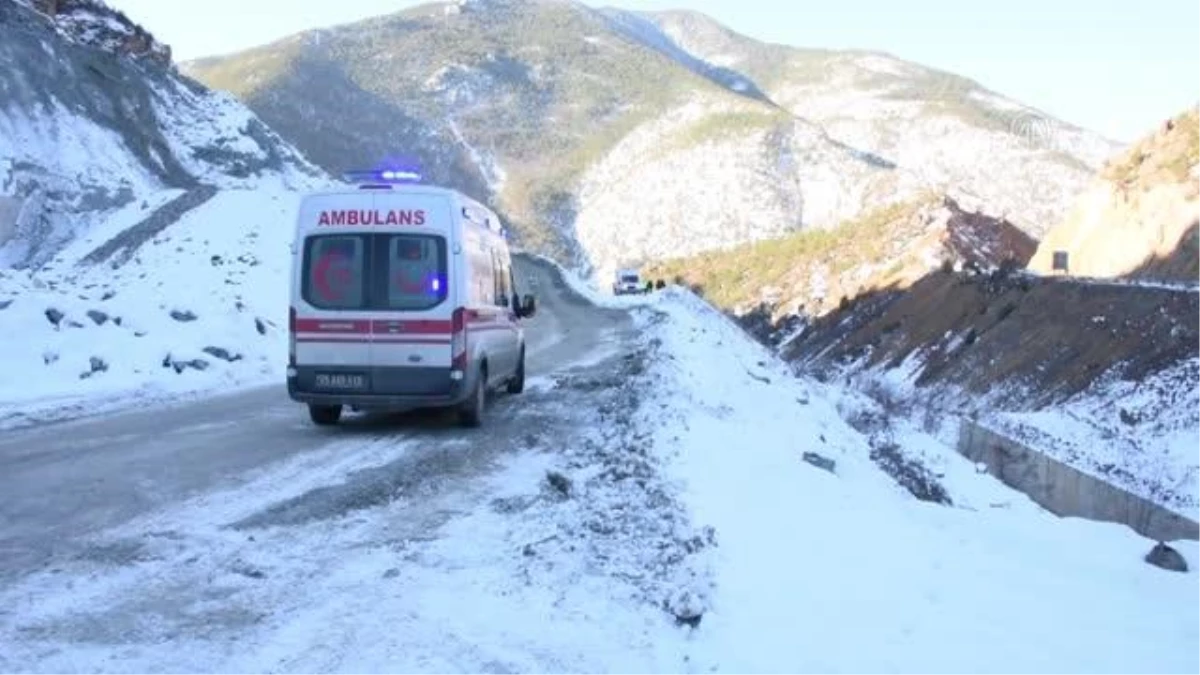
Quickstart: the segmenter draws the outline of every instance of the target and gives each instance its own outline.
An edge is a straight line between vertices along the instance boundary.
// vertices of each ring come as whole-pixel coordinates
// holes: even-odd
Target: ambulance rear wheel
[[[480,369],[472,393],[463,403],[459,411],[460,424],[467,427],[479,427],[482,423],[486,401],[486,392],[487,370],[485,364]]]
[[[515,395],[523,392],[525,384],[525,352],[523,347],[520,353],[517,370],[513,377],[508,382],[506,388],[507,393]]]
[[[314,424],[321,426],[326,426],[335,425],[339,422],[342,412],[342,406],[338,405],[321,405],[309,404],[309,410],[310,418]]]

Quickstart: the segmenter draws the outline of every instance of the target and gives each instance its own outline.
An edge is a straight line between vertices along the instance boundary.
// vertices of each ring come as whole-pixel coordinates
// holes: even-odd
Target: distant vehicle
[[[337,425],[344,408],[395,411],[432,407],[456,407],[464,426],[479,426],[483,419],[488,391],[502,387],[514,395],[524,390],[526,368],[525,335],[519,320],[536,314],[535,297],[526,293],[520,301],[508,243],[495,213],[456,190],[413,182],[420,178],[401,172],[357,172],[346,177],[355,185],[306,195],[300,203],[292,255],[287,387],[292,400],[307,404],[312,421],[319,425]]]
[[[647,292],[641,281],[640,276],[637,270],[629,269],[622,269],[617,272],[612,287],[613,295],[638,294]]]

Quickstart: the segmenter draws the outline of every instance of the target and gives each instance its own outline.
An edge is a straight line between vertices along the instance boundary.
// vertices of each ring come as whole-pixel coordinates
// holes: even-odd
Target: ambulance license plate
[[[338,390],[361,390],[366,389],[367,382],[367,378],[365,374],[352,373],[316,373],[314,385],[317,389]]]

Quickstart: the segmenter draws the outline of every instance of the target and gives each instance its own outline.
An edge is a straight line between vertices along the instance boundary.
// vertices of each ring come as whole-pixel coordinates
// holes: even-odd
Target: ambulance
[[[418,175],[400,171],[371,171],[346,174],[347,186],[305,195],[300,202],[292,251],[287,386],[291,400],[306,404],[313,424],[336,426],[345,410],[396,411],[435,407],[456,409],[462,425],[480,426],[489,394],[503,387],[510,395],[523,392],[526,372],[525,336],[521,321],[536,313],[535,297],[519,294],[506,235],[495,212],[455,190],[421,183]]]

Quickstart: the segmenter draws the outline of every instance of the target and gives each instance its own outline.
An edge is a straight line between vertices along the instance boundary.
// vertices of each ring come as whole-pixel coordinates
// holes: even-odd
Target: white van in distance
[[[613,295],[634,294],[644,293],[646,289],[644,288],[638,271],[634,269],[619,269],[616,273],[612,287]]]
[[[396,171],[347,173],[354,185],[306,195],[301,201],[292,252],[287,383],[290,398],[308,405],[311,420],[318,425],[337,424],[346,406],[362,410],[398,411],[430,407],[455,407],[467,427],[481,424],[488,391],[504,386],[512,394],[523,392],[525,376],[525,335],[519,319],[535,315],[534,296],[519,298],[509,247],[496,214],[458,191],[413,182],[413,176]]]

